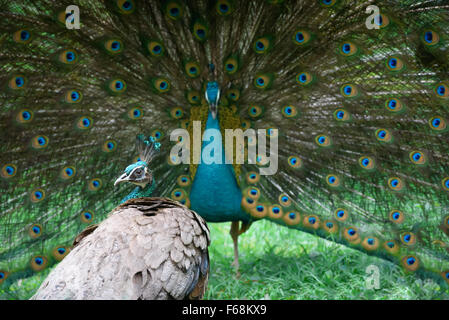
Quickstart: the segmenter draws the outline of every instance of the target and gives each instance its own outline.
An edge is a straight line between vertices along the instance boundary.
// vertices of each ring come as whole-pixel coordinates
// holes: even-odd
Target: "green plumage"
[[[35,0],[31,1],[1,1],[0,24],[0,283],[6,286],[16,280],[48,267],[62,259],[69,250],[73,237],[91,223],[98,223],[130,190],[124,187],[115,190],[112,183],[126,166],[137,161],[134,146],[135,135],[142,133],[153,136],[163,144],[160,155],[150,163],[156,182],[155,196],[168,196],[190,206],[189,194],[197,167],[193,165],[175,165],[170,157],[170,133],[178,127],[192,131],[193,121],[200,120],[204,133],[207,116],[205,86],[208,81],[217,80],[221,91],[218,113],[221,132],[227,129],[279,129],[279,168],[275,175],[258,176],[259,168],[264,163],[233,165],[235,177],[242,194],[242,210],[253,220],[263,218],[353,247],[401,264],[411,272],[428,272],[442,281],[449,279],[449,141],[447,132],[449,117],[449,22],[449,7],[439,0],[417,3],[411,0],[393,1],[262,1],[140,1],[136,0],[74,1]],[[75,4],[80,8],[80,29],[67,29],[65,25],[65,7]],[[364,22],[376,20],[364,11],[369,4],[379,5],[381,15],[380,28],[368,29]],[[215,67],[212,76],[209,70],[211,62]]]

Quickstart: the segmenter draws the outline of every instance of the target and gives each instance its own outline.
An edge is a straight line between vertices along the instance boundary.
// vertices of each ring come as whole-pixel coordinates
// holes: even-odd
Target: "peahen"
[[[209,230],[204,220],[194,212],[179,203],[167,198],[149,198],[156,183],[150,168],[150,164],[156,150],[160,149],[160,143],[139,136],[138,141],[140,152],[140,160],[126,168],[124,173],[116,180],[115,184],[126,182],[136,185],[135,189],[122,200],[122,204],[113,210],[108,218],[99,224],[88,227],[74,239],[74,248],[67,255],[64,260],[53,269],[32,299],[143,299],[147,300],[162,299],[202,299],[207,286],[209,271],[209,259],[207,247],[210,243]]]
[[[50,266],[64,257],[74,236],[87,225],[100,222],[126,193],[113,190],[114,173],[127,164],[136,161],[130,144],[137,133],[144,132],[167,145],[151,167],[157,179],[154,193],[183,203],[211,222],[230,222],[235,251],[235,264],[238,268],[238,236],[254,222],[262,218],[331,240],[401,264],[408,272],[432,274],[443,282],[449,280],[449,141],[448,137],[449,105],[449,7],[444,0],[385,0],[381,1],[343,0],[243,0],[141,1],[137,0],[71,1],[34,0],[26,1],[1,1],[0,24],[1,135],[0,152],[1,187],[0,200],[0,281],[6,285]],[[259,130],[262,134],[255,139],[247,139],[246,154],[254,145],[263,146],[263,132],[271,153],[259,152],[253,161],[237,162],[237,152],[225,153],[226,129]],[[171,138],[173,147],[184,146],[187,151],[172,152],[168,139],[176,129],[185,129],[189,134]],[[273,175],[265,172],[277,159],[278,168]],[[200,139],[209,129],[222,134]]]

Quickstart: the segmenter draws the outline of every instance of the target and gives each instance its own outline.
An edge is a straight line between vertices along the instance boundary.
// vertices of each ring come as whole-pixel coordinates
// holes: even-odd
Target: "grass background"
[[[418,278],[412,274],[406,274],[401,267],[375,257],[371,257],[363,253],[296,230],[286,228],[264,220],[253,224],[249,230],[240,237],[239,245],[240,251],[240,279],[236,279],[232,265],[233,258],[233,244],[229,233],[230,223],[210,224],[212,240],[210,248],[211,272],[205,299],[306,299],[310,300],[341,299],[449,299],[449,289],[438,284],[432,280]],[[20,282],[16,282],[8,289],[0,287],[0,299],[28,299],[35,292],[50,270],[46,270]],[[365,283],[367,274],[365,270],[370,265],[376,265],[380,271],[380,289],[367,289]]]

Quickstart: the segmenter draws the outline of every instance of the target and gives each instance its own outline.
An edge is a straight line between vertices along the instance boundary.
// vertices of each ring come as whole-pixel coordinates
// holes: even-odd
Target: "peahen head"
[[[216,119],[218,109],[217,108],[220,96],[220,91],[218,83],[215,81],[211,81],[207,83],[205,95],[206,101],[207,101],[209,105],[209,109],[211,113],[213,118]]]
[[[123,174],[115,181],[114,186],[120,183],[124,182],[128,182],[137,185],[143,189],[147,187],[147,185],[151,185],[153,182],[153,176],[151,171],[148,167],[147,163],[143,161],[139,161],[130,165],[125,169]]]
[[[139,160],[136,162],[126,167],[124,171],[119,178],[115,181],[114,186],[115,186],[123,182],[127,182],[136,185],[136,188],[120,202],[123,203],[130,199],[150,196],[155,187],[155,183],[152,172],[149,166],[149,164],[159,150],[161,145],[155,138],[151,136],[147,138],[143,135],[137,135],[137,145],[139,152]]]

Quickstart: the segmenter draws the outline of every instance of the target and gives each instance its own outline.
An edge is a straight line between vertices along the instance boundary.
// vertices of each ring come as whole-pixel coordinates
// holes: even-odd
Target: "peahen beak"
[[[126,182],[129,181],[129,177],[127,173],[125,173],[119,177],[114,183],[114,187],[115,186],[120,183],[122,182]]]

